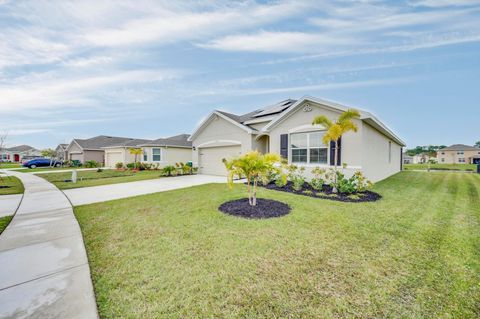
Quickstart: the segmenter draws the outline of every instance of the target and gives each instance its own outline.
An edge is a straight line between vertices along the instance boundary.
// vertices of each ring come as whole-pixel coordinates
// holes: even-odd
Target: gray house
[[[104,147],[115,145],[119,145],[125,143],[130,140],[134,140],[133,138],[117,137],[101,135],[88,139],[73,139],[67,147],[66,150],[67,158],[65,159],[72,160],[77,160],[83,163],[92,160],[96,161],[103,164],[105,163],[105,154]]]
[[[325,145],[321,142],[326,128],[311,124],[315,116],[324,115],[334,120],[343,112],[350,108],[343,105],[309,96],[295,100],[290,99],[241,115],[232,114],[215,109],[196,129],[190,138],[193,144],[193,162],[198,165],[200,173],[218,175],[227,174],[221,159],[233,157],[252,150],[280,153],[290,163],[306,167],[308,172],[314,167],[322,167],[326,168],[334,166],[334,145]],[[357,170],[362,171],[371,181],[378,181],[400,171],[402,164],[401,160],[402,148],[405,144],[395,133],[371,113],[360,110],[361,118],[355,121],[358,127],[358,133],[349,132],[342,137],[339,147],[339,159],[336,165],[348,164],[344,173],[350,174]]]

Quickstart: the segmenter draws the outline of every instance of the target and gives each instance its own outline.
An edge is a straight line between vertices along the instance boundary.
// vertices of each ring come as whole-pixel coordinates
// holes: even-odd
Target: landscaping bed
[[[258,198],[256,206],[250,206],[248,198],[240,199],[226,202],[219,206],[219,210],[224,213],[230,215],[246,218],[255,219],[263,219],[267,218],[280,217],[285,215],[289,213],[291,209],[287,204],[277,201],[268,199]]]
[[[367,190],[351,194],[339,193],[333,193],[332,187],[328,185],[324,185],[321,190],[316,190],[307,183],[303,185],[301,190],[295,190],[292,182],[288,182],[285,186],[278,186],[274,183],[270,183],[266,185],[259,185],[271,190],[286,192],[310,197],[332,200],[336,201],[357,203],[360,202],[374,202],[379,200],[383,197],[381,195],[375,192]]]
[[[0,179],[0,195],[5,195],[20,194],[24,192],[24,187],[22,182],[17,178],[13,176],[1,176]]]

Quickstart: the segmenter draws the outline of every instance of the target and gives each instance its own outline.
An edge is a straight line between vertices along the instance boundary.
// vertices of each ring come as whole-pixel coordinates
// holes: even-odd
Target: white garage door
[[[241,146],[237,145],[238,146],[228,146],[205,148],[199,148],[199,171],[201,174],[216,175],[226,176],[227,172],[224,165],[222,161],[223,158],[229,159],[233,157],[239,156],[241,153]]]
[[[122,153],[120,152],[110,152],[105,154],[106,162],[106,164],[104,164],[108,167],[115,167],[115,164],[119,162],[123,162]]]
[[[83,157],[83,153],[71,153],[70,156],[70,160],[74,161],[75,160],[82,161]]]

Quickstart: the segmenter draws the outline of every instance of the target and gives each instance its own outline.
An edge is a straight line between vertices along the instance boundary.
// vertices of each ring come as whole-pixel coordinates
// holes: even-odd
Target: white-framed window
[[[292,163],[326,164],[328,163],[328,147],[323,144],[322,139],[325,132],[307,132],[305,133],[298,133],[290,134],[291,160]]]
[[[457,151],[457,155],[464,155],[464,152],[462,151]]]
[[[144,162],[148,161],[148,153],[146,148],[143,148],[143,161],[146,161]]]
[[[152,161],[155,162],[160,162],[161,160],[161,149],[159,148],[152,148]]]

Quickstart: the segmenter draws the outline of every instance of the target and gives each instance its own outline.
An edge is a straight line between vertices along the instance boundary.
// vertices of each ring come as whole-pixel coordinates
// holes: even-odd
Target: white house
[[[8,148],[4,148],[1,152],[0,156],[0,160],[6,162],[22,162],[31,159],[41,157],[41,151],[35,148],[28,145],[21,145]]]
[[[309,96],[305,96],[298,100],[288,100],[241,115],[237,115],[218,110],[213,111],[195,130],[190,138],[193,144],[193,162],[198,165],[200,174],[226,175],[226,171],[221,159],[233,157],[252,150],[257,150],[264,153],[269,152],[279,153],[291,163],[309,168],[334,166],[334,146],[322,144],[322,137],[325,131],[325,127],[311,124],[315,116],[324,115],[333,120],[337,119],[340,114],[350,108],[343,105]],[[402,170],[401,153],[405,143],[391,130],[371,113],[360,110],[361,118],[355,121],[358,127],[358,133],[350,132],[342,136],[339,147],[339,158],[337,165],[347,164],[346,173],[350,174],[357,170],[362,171],[371,181],[379,181]]]

